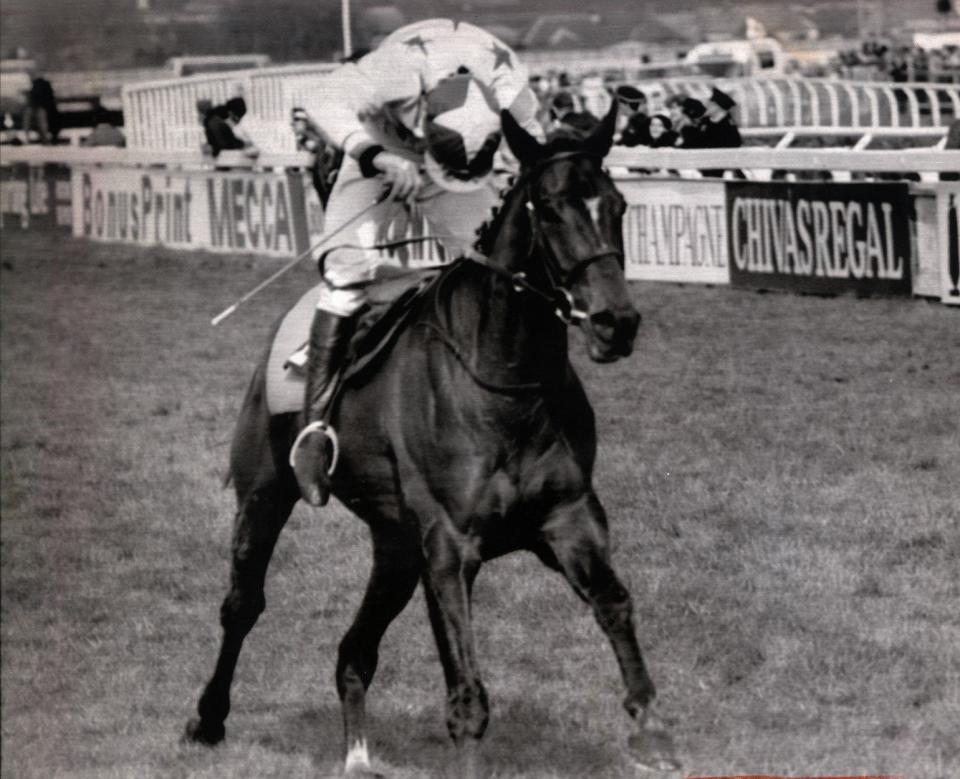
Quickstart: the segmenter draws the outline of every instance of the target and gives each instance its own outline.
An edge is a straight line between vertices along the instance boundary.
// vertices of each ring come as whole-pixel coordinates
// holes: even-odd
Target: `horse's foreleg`
[[[396,537],[374,533],[373,568],[362,603],[352,625],[339,646],[336,681],[343,712],[346,750],[345,773],[351,777],[374,776],[370,768],[365,727],[365,694],[373,678],[377,665],[379,644],[389,625],[408,603],[416,587],[422,568],[419,545]]]
[[[200,743],[215,744],[222,740],[225,733],[224,722],[230,710],[230,687],[243,641],[265,608],[264,583],[267,568],[277,539],[299,496],[296,484],[273,482],[268,486],[252,491],[242,500],[236,516],[232,542],[232,558],[229,590],[221,606],[220,619],[223,630],[222,642],[214,673],[201,695],[198,706],[199,717],[188,721],[186,734],[189,739]]]
[[[678,767],[671,738],[650,707],[655,695],[655,689],[645,666],[635,633],[631,597],[611,567],[606,515],[597,497],[590,493],[575,503],[555,508],[543,525],[540,544],[536,551],[546,564],[562,572],[576,593],[592,607],[596,620],[610,641],[617,659],[627,692],[623,706],[640,727],[629,741],[634,760],[648,767],[670,771]]]
[[[456,541],[434,525],[435,530],[427,540],[427,567],[423,578],[428,611],[443,667],[448,694],[447,703],[447,727],[456,747],[458,763],[457,777],[472,779],[478,775],[478,747],[489,720],[489,706],[486,692],[480,678],[475,652],[471,618],[470,598],[472,585],[479,568],[479,558],[465,552]]]

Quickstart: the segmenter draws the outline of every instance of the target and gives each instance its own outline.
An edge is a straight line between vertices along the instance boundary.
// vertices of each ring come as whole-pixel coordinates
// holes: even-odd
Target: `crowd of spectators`
[[[742,146],[741,136],[733,115],[737,103],[730,95],[715,87],[705,101],[680,93],[672,95],[653,108],[645,93],[633,85],[623,84],[608,90],[605,100],[586,83],[587,91],[561,87],[553,94],[540,94],[545,113],[544,123],[548,131],[583,135],[590,132],[598,123],[612,101],[618,102],[618,130],[614,142],[620,146],[659,148],[672,147],[685,149],[734,148]],[[723,170],[704,170],[703,176],[722,177]]]
[[[862,41],[860,47],[839,52],[830,65],[831,72],[842,77],[861,79],[890,80],[900,83],[909,82],[943,82],[960,83],[960,47],[953,46],[931,49],[925,49],[917,46],[895,45],[879,37],[871,36]]]

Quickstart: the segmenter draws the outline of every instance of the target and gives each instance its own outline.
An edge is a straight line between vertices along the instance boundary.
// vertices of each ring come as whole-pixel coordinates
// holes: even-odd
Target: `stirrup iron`
[[[299,433],[291,447],[288,461],[291,468],[295,468],[295,456],[303,439],[310,434],[321,433],[331,442],[332,450],[332,454],[329,465],[326,471],[326,476],[331,478],[335,471],[339,458],[339,446],[338,437],[333,427],[322,421],[314,421],[305,426]]]

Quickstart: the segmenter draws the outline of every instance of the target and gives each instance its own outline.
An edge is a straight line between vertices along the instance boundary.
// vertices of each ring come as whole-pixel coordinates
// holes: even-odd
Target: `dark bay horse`
[[[422,582],[447,686],[447,726],[457,749],[458,777],[477,776],[477,749],[488,722],[488,701],[478,670],[471,625],[471,590],[483,561],[517,550],[532,550],[549,567],[563,573],[578,596],[588,603],[613,647],[626,690],[624,706],[636,725],[627,747],[633,762],[657,769],[677,768],[670,736],[650,708],[655,694],[634,633],[631,598],[610,565],[607,518],[591,483],[597,444],[593,411],[568,358],[568,323],[578,321],[595,362],[610,362],[630,354],[640,319],[629,297],[622,269],[622,217],[626,203],[601,165],[614,131],[615,108],[586,139],[558,138],[543,146],[503,113],[503,134],[521,165],[521,175],[505,195],[498,214],[481,231],[479,247],[487,259],[459,261],[440,274],[378,372],[345,390],[333,419],[340,433],[341,459],[333,479],[335,495],[370,527],[374,565],[360,609],[339,647],[336,681],[344,718],[347,776],[371,776],[364,718],[364,699],[377,665],[379,640]],[[224,737],[231,682],[243,640],[265,607],[264,578],[276,539],[300,495],[287,457],[302,420],[295,414],[270,416],[265,405],[264,365],[260,364],[246,396],[232,446],[231,469],[238,497],[230,586],[221,610],[223,637],[216,668],[186,729],[190,739],[212,745]]]

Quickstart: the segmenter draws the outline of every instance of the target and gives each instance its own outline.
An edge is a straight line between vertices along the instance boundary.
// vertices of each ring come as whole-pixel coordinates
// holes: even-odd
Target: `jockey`
[[[329,495],[327,410],[358,314],[366,302],[363,283],[395,272],[403,260],[373,247],[388,238],[402,238],[410,222],[425,223],[449,258],[470,253],[476,232],[500,198],[492,176],[494,157],[500,146],[500,110],[507,109],[534,137],[544,137],[537,119],[539,104],[528,84],[528,74],[512,50],[497,38],[473,25],[440,18],[407,25],[393,32],[374,51],[326,76],[311,101],[303,103],[311,122],[329,143],[345,152],[343,163],[324,214],[327,233],[344,226],[342,243],[325,253],[322,285],[309,339],[305,401],[305,425],[290,454],[303,498],[312,505],[325,505]]]

